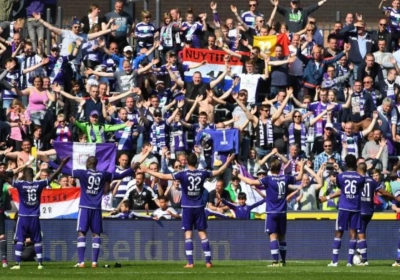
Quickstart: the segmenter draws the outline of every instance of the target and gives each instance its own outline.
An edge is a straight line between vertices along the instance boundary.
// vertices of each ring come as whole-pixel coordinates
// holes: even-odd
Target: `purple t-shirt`
[[[84,208],[97,209],[101,209],[102,195],[103,197],[105,183],[112,181],[112,174],[104,171],[84,170],[72,170],[72,176],[79,179],[81,186],[81,195],[80,200],[79,207]]]
[[[266,213],[287,213],[287,205],[286,200],[288,188],[290,184],[294,185],[296,181],[294,176],[286,175],[270,175],[272,176],[265,177],[260,180],[261,185],[266,188]]]
[[[382,188],[381,185],[376,182],[376,181],[369,177],[365,177],[365,182],[364,187],[361,193],[361,214],[366,215],[372,215],[374,212],[374,196],[375,192]]]
[[[19,213],[18,211],[19,216],[40,216],[40,206],[41,194],[44,188],[46,188],[49,184],[48,178],[43,180],[40,180],[31,182],[20,180],[13,180],[12,186],[18,190],[19,202],[20,200],[19,209]]]
[[[204,207],[204,202],[203,195],[204,189],[205,191],[204,184],[205,180],[212,177],[212,172],[204,170],[187,170],[183,171],[177,172],[173,174],[174,180],[179,180],[181,184],[182,190],[181,208],[199,208]]]
[[[50,79],[51,83],[51,84],[56,83],[60,85],[64,85],[64,70],[69,60],[68,61],[68,56],[58,56],[60,57],[49,56],[49,62],[47,65],[47,73]]]
[[[337,184],[341,191],[341,194],[339,200],[339,210],[345,210],[355,212],[360,212],[361,208],[361,191],[363,190],[365,182],[365,178],[356,172],[354,171],[348,171],[342,173],[338,175],[337,180]]]

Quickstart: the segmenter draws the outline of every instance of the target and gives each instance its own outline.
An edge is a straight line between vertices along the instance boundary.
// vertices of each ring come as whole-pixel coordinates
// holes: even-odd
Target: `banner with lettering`
[[[281,35],[260,36],[254,36],[253,39],[253,46],[256,46],[260,48],[261,52],[266,53],[264,52],[269,52],[270,56],[275,56],[275,46],[278,44],[282,45],[283,49],[283,55],[288,57],[289,53],[289,39],[287,35],[285,34],[279,34]]]
[[[214,50],[187,48],[183,48],[183,65],[190,65],[199,63],[205,60],[207,64],[195,69],[185,72],[185,81],[192,82],[192,77],[195,72],[200,72],[202,75],[203,82],[208,83],[218,78],[225,70],[225,64],[224,57],[226,54],[224,51]],[[243,66],[242,65],[241,60],[235,57],[231,57],[229,63],[231,68],[231,72],[230,76],[236,76],[242,73]],[[232,84],[232,79],[227,75],[224,81],[219,84],[220,89],[226,90],[230,88]],[[239,86],[235,89],[235,90],[239,90]]]
[[[56,189],[47,189],[43,190],[41,197],[40,214],[41,212],[40,219],[76,219],[77,217],[79,205],[81,188],[77,187],[72,188]],[[19,209],[19,204],[20,202],[17,189],[12,188],[11,193],[12,199],[18,209]]]

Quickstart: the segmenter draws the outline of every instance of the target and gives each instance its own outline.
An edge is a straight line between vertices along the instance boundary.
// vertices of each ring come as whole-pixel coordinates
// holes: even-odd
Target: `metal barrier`
[[[62,25],[63,15],[63,11],[62,7],[58,7],[57,10],[57,15],[56,22],[55,26],[61,29],[63,29],[63,23]],[[50,30],[46,28],[46,46],[47,54],[49,54],[51,49],[52,45],[51,31]],[[46,22],[52,24],[51,15],[51,10],[52,9],[48,8],[46,10]],[[60,44],[61,42],[61,37],[59,34],[57,37],[57,44]]]

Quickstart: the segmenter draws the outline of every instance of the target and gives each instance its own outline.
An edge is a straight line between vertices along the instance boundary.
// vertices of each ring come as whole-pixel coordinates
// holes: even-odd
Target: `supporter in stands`
[[[224,200],[231,202],[230,193],[226,190],[225,189],[223,180],[217,180],[215,187],[215,189],[211,190],[209,193],[208,201],[207,206],[208,210],[211,210],[211,212],[217,212],[223,214],[227,211],[229,211],[229,207],[222,202],[222,199],[226,199]]]
[[[364,155],[370,170],[377,164],[385,173],[393,170],[390,157],[398,154],[400,135],[399,111],[400,107],[400,70],[396,62],[400,62],[400,51],[391,54],[400,31],[391,25],[390,32],[386,30],[388,19],[382,18],[374,32],[366,33],[365,17],[348,13],[344,21],[333,22],[325,43],[321,34],[322,24],[311,14],[327,1],[321,1],[307,8],[301,8],[298,0],[290,1],[290,8],[282,8],[277,1],[271,1],[274,7],[266,7],[253,0],[249,0],[249,10],[240,15],[240,7],[230,6],[237,19],[223,18],[217,11],[218,3],[210,2],[210,10],[189,11],[183,16],[177,7],[166,13],[161,26],[153,22],[149,11],[137,11],[142,21],[135,26],[130,15],[123,11],[123,1],[116,0],[111,12],[102,17],[98,5],[93,5],[81,21],[73,18],[70,29],[55,27],[43,21],[43,7],[28,5],[27,19],[0,23],[6,51],[2,54],[5,70],[0,72],[0,99],[7,114],[0,114],[0,154],[19,166],[28,161],[30,155],[57,156],[58,151],[52,148],[60,142],[87,143],[91,150],[95,143],[117,146],[115,171],[123,172],[129,162],[140,162],[142,157],[149,170],[173,173],[187,168],[186,154],[191,150],[197,155],[200,169],[219,167],[225,161],[223,151],[240,155],[238,164],[247,175],[260,178],[267,174],[270,161],[278,156],[285,164],[280,173],[298,173],[298,158],[306,157],[317,178],[310,172],[303,180],[313,176],[322,197],[333,193],[336,173],[347,170],[341,161],[347,154]],[[135,194],[129,198],[134,208],[155,209],[154,201],[163,195],[167,197],[171,206],[179,211],[182,193],[179,180],[168,185],[165,181],[137,174],[140,182],[128,178],[111,182],[112,197],[116,208],[127,193],[128,185]],[[312,194],[315,190],[304,183],[292,197],[299,202],[299,210],[309,209],[334,210],[338,202],[334,199],[319,205]],[[230,167],[224,174],[224,183],[233,202],[241,191],[249,196],[253,191],[235,177],[231,178]],[[62,46],[43,41],[42,26],[62,37]],[[39,178],[46,178],[51,170],[35,161],[32,165]],[[219,137],[208,143],[199,141],[207,131],[218,130]],[[20,29],[24,20],[30,33],[37,27],[35,36],[25,39]],[[222,181],[210,180],[204,184],[212,192]],[[277,43],[269,48],[264,47],[273,41],[257,43],[269,34]],[[284,16],[284,22],[275,22],[275,11]],[[149,198],[143,203],[138,193],[143,190]],[[236,131],[237,140],[227,136],[230,130]],[[130,45],[127,39],[133,32],[135,43]],[[79,185],[70,176],[68,186]],[[59,180],[60,185],[67,186],[65,177]],[[83,124],[83,134],[74,124]],[[121,130],[107,132],[112,125]],[[43,45],[50,46],[50,53],[46,52]]]
[[[114,21],[118,28],[113,30],[114,32],[109,37],[109,43],[113,42],[117,43],[120,54],[124,48],[128,45],[127,39],[127,35],[129,36],[134,29],[133,19],[129,14],[123,11],[124,7],[124,1],[120,0],[116,0],[114,7],[115,10],[106,14],[105,17],[105,22],[109,22],[111,18],[115,20]],[[104,25],[106,24],[104,22],[102,28],[105,31]]]
[[[153,215],[157,220],[164,219],[170,220],[171,219],[177,219],[181,218],[181,217],[173,207],[169,206],[168,205],[168,198],[165,196],[159,196],[159,200],[158,198],[160,208],[156,209],[153,213]]]
[[[139,210],[154,210],[156,205],[158,205],[158,199],[156,195],[153,190],[144,184],[144,180],[145,178],[144,173],[136,173],[135,180],[128,183],[128,188],[122,201],[117,208],[119,211],[123,202],[128,201],[132,205],[132,209]]]

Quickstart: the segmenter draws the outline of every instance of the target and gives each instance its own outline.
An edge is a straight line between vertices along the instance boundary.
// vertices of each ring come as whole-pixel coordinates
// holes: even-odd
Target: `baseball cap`
[[[126,46],[125,48],[124,46],[123,52],[133,52],[133,48],[130,46]]]
[[[176,56],[177,55],[175,51],[171,50],[167,52],[167,54],[169,57],[174,56]]]
[[[52,51],[56,50],[59,51],[60,49],[58,45],[57,44],[53,44],[51,49]]]
[[[161,110],[157,108],[157,109],[154,110],[153,114],[154,116],[158,115],[161,116],[162,114]]]
[[[333,129],[333,127],[334,127],[332,123],[327,123],[325,126],[325,128],[328,128]]]
[[[93,110],[92,112],[91,110],[90,116],[94,116],[95,115],[99,116],[99,112],[97,110]]]
[[[75,16],[72,21],[72,25],[81,25],[81,22],[79,20],[79,18],[78,20]]]
[[[164,85],[164,81],[158,80],[157,81],[155,84],[155,86],[160,85],[160,84]]]
[[[256,174],[258,175],[263,174],[267,174],[267,171],[264,169],[262,168],[260,168],[258,169]]]

